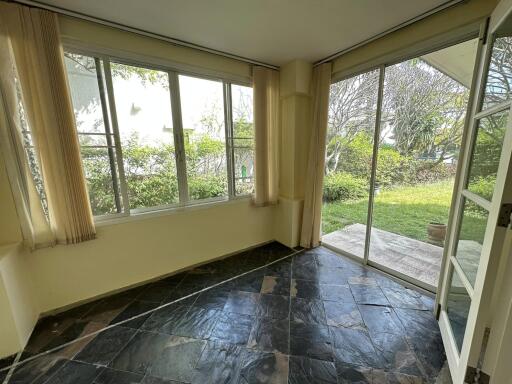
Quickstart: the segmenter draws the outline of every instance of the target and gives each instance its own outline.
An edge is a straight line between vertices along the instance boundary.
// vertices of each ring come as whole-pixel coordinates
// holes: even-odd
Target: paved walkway
[[[437,287],[439,276],[443,252],[443,248],[430,244],[375,228],[372,231],[369,259],[382,265],[435,287]],[[362,224],[353,224],[342,229],[323,236],[322,241],[324,245],[331,246],[363,258],[366,226]]]

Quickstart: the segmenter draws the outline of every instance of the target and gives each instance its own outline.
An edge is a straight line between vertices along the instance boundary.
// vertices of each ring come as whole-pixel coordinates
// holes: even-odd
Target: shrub
[[[189,194],[189,198],[192,200],[196,200],[208,198],[218,197],[227,194],[226,189],[227,185],[225,177],[218,176],[202,175],[195,175],[188,178]]]
[[[336,201],[354,200],[362,198],[368,195],[368,183],[365,179],[343,172],[326,175],[324,181],[324,187],[323,194],[324,200],[329,202]]]

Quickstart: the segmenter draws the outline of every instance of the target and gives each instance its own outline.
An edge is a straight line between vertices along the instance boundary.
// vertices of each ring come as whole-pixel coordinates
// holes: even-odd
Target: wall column
[[[276,211],[275,228],[276,240],[291,247],[298,246],[301,226],[307,164],[307,156],[309,148],[310,126],[310,85],[312,73],[312,64],[302,60],[295,60],[281,67],[280,77],[281,115],[280,155],[279,160],[279,203]]]

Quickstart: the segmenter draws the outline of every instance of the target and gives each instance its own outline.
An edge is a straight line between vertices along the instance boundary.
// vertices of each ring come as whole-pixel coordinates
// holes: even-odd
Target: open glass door
[[[454,206],[451,230],[448,241],[448,256],[445,261],[439,292],[439,322],[452,377],[454,383],[475,382],[473,376],[478,373],[479,362],[492,293],[503,240],[510,221],[510,212],[506,209],[512,201],[512,119],[511,115],[512,77],[512,0],[502,0],[491,17],[487,33],[482,34],[487,41],[480,55],[479,73],[474,83],[474,89],[478,89],[474,98],[469,129],[465,138],[465,146]]]

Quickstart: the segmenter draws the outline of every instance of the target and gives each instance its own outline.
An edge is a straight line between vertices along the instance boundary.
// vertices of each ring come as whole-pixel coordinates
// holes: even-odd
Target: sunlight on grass
[[[380,229],[422,241],[427,241],[427,225],[431,222],[447,223],[451,201],[453,185],[453,180],[413,186],[405,186],[383,191],[376,196],[373,214],[373,226]],[[341,229],[348,225],[356,223],[366,224],[367,212],[367,200],[324,203],[322,215],[322,229],[324,234]],[[485,219],[477,215],[468,218],[470,227],[480,228],[485,225]],[[478,233],[482,231],[474,231]]]

